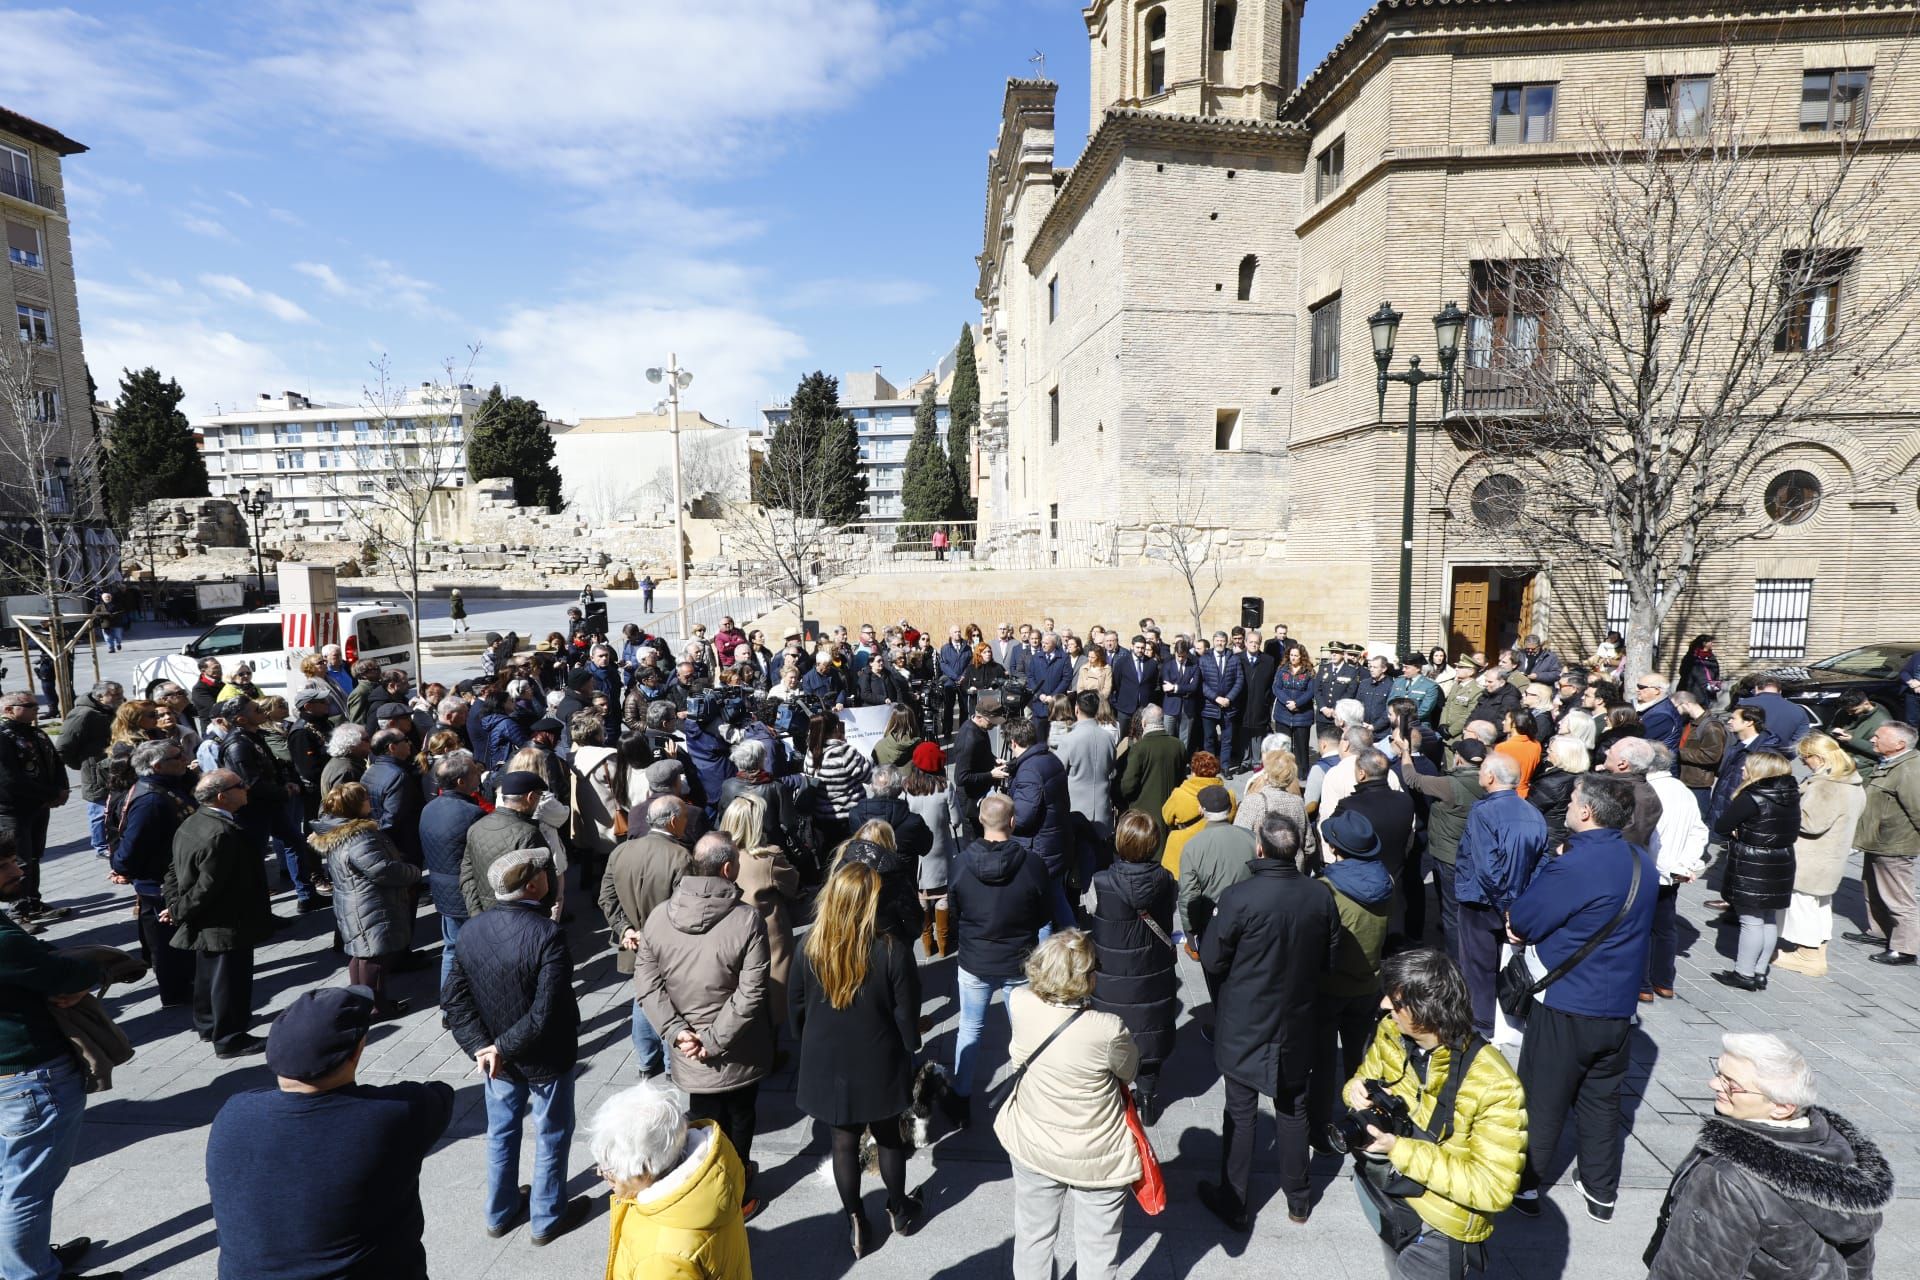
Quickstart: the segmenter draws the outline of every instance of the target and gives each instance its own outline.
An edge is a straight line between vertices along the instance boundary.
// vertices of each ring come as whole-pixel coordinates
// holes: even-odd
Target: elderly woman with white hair
[[[607,1280],[652,1280],[656,1277],[700,1277],[704,1280],[751,1280],[749,1244],[741,1210],[744,1170],[738,1157],[715,1121],[687,1122],[685,1094],[657,1078],[612,1094],[595,1113],[587,1139],[601,1178],[612,1187]]]
[[[1677,1169],[1645,1256],[1652,1280],[1755,1280],[1789,1276],[1797,1280],[1865,1280],[1874,1273],[1876,1235],[1895,1188],[1891,1168],[1877,1146],[1845,1119],[1818,1105],[1815,1081],[1802,1054],[1773,1034],[1729,1033],[1722,1036],[1722,1055],[1709,1059],[1715,1116],[1706,1120],[1694,1147]]]
[[[360,781],[366,770],[371,752],[370,736],[366,728],[358,723],[345,723],[334,727],[328,739],[326,749],[329,760],[322,770],[320,781],[320,792],[323,797],[338,786]]]

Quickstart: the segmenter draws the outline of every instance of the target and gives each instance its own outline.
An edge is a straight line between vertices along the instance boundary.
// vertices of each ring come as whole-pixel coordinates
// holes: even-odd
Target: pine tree
[[[963,322],[955,372],[949,396],[950,418],[947,439],[947,450],[954,482],[951,517],[969,521],[976,518],[974,501],[970,493],[968,479],[971,473],[971,445],[979,423],[979,384],[974,352],[974,339],[971,326]]]
[[[868,483],[860,461],[857,431],[852,418],[840,416],[830,420],[821,439],[819,461],[821,472],[821,518],[832,526],[851,524],[864,518]]]
[[[104,460],[104,487],[111,521],[116,528],[127,529],[132,511],[155,499],[205,497],[210,493],[206,464],[196,445],[188,418],[177,408],[185,394],[175,379],[164,379],[152,366],[136,372],[123,370],[113,429]]]
[[[538,402],[518,396],[506,397],[497,383],[491,390],[478,415],[468,425],[466,444],[469,477],[475,480],[507,476],[514,480],[515,502],[522,506],[541,506],[557,512],[563,504],[561,475],[554,463],[555,445]]]
[[[902,486],[902,536],[914,541],[930,537],[934,526],[951,518],[957,497],[953,471],[948,456],[941,446],[938,434],[935,389],[930,385],[925,390],[915,413],[915,431],[906,456]]]
[[[788,418],[769,435],[764,462],[755,477],[755,500],[762,506],[792,511],[803,519],[821,518],[822,494],[819,468],[822,444],[829,423],[839,415],[837,380],[817,371],[802,378],[790,400]]]

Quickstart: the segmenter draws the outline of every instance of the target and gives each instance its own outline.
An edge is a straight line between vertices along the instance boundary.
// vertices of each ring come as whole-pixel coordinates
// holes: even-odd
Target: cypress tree
[[[541,506],[557,512],[563,504],[561,475],[554,463],[555,445],[538,402],[518,396],[506,397],[495,383],[475,419],[466,424],[465,441],[469,477],[475,480],[508,476],[514,480],[515,502],[523,506]]]
[[[788,419],[777,426],[768,438],[764,463],[755,477],[755,499],[761,506],[790,510],[805,518],[819,518],[821,505],[820,464],[827,425],[839,415],[837,380],[817,371],[801,379],[790,401]]]
[[[916,540],[931,536],[933,526],[951,518],[957,499],[956,486],[952,466],[939,441],[935,389],[930,385],[925,391],[915,413],[915,431],[906,456],[902,488],[902,535]]]
[[[859,458],[859,444],[855,425],[851,417],[839,416],[829,421],[821,440],[818,464],[821,469],[821,518],[831,525],[844,525],[859,521],[864,518],[868,483]]]
[[[949,397],[950,417],[947,439],[947,449],[953,481],[952,519],[975,520],[975,503],[969,491],[971,461],[970,450],[979,420],[979,384],[974,352],[974,339],[971,326],[963,322],[955,372]]]
[[[132,511],[154,499],[204,497],[210,494],[206,464],[196,445],[188,418],[177,408],[185,394],[175,379],[163,379],[153,367],[123,372],[115,412],[115,423],[104,462],[104,488],[111,521],[116,528],[127,529]]]

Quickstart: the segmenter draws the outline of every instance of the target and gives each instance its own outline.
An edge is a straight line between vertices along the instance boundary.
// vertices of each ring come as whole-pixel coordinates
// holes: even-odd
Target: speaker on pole
[[[1241,598],[1241,627],[1258,631],[1263,625],[1264,613],[1264,601],[1262,597],[1248,596]]]

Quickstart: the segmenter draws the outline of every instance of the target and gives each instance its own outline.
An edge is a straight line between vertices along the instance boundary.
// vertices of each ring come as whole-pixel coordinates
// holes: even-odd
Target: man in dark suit
[[[1160,665],[1149,653],[1148,641],[1144,635],[1136,634],[1132,639],[1130,653],[1119,655],[1112,660],[1112,690],[1109,701],[1123,728],[1140,708],[1149,702],[1158,702],[1161,682]]]
[[[227,1060],[262,1051],[266,1041],[250,1034],[255,946],[268,940],[273,928],[261,851],[243,831],[236,815],[248,802],[248,787],[237,772],[217,768],[203,776],[193,789],[198,808],[182,822],[174,836],[171,865],[164,883],[165,910],[160,923],[179,926],[171,945],[196,954],[192,1019],[202,1039],[213,1043],[217,1057]]]
[[[1021,624],[1019,641],[1012,646],[1002,661],[1009,677],[1031,680],[1030,670],[1032,662],[1038,651],[1038,641],[1028,624]]]
[[[956,816],[973,839],[978,839],[981,831],[977,812],[979,803],[994,786],[993,772],[998,766],[990,733],[1004,719],[999,694],[985,690],[977,699],[971,716],[960,724],[955,735],[952,765],[952,781],[961,798],[956,801]]]
[[[971,649],[965,643],[961,626],[954,626],[950,628],[948,642],[939,649],[936,659],[938,682],[939,719],[938,730],[943,738],[954,731],[954,713],[963,696],[960,683],[972,661]]]
[[[1390,913],[1389,932],[1398,933],[1405,927],[1408,934],[1418,939],[1424,928],[1424,899],[1410,927],[1406,923],[1413,894],[1425,895],[1419,858],[1412,855],[1414,839],[1416,802],[1410,793],[1395,788],[1389,778],[1392,765],[1387,756],[1376,748],[1360,752],[1355,759],[1356,788],[1338,805],[1338,813],[1358,812],[1367,819],[1380,842],[1380,863],[1399,887],[1401,899]]]
[[[1042,635],[1039,650],[1028,660],[1027,677],[1034,695],[1030,712],[1036,720],[1045,721],[1051,712],[1053,698],[1070,691],[1073,680],[1073,663],[1059,644],[1058,636],[1051,630]]]
[[[1269,695],[1276,669],[1276,660],[1264,651],[1258,631],[1249,628],[1242,637],[1242,651],[1239,657],[1245,688],[1242,698],[1238,734],[1240,767],[1259,768],[1261,742],[1271,728],[1272,701]]]
[[[1223,767],[1231,760],[1237,725],[1246,690],[1241,656],[1230,647],[1226,632],[1215,632],[1212,647],[1198,659],[1201,702],[1201,749],[1210,751],[1221,760]]]

